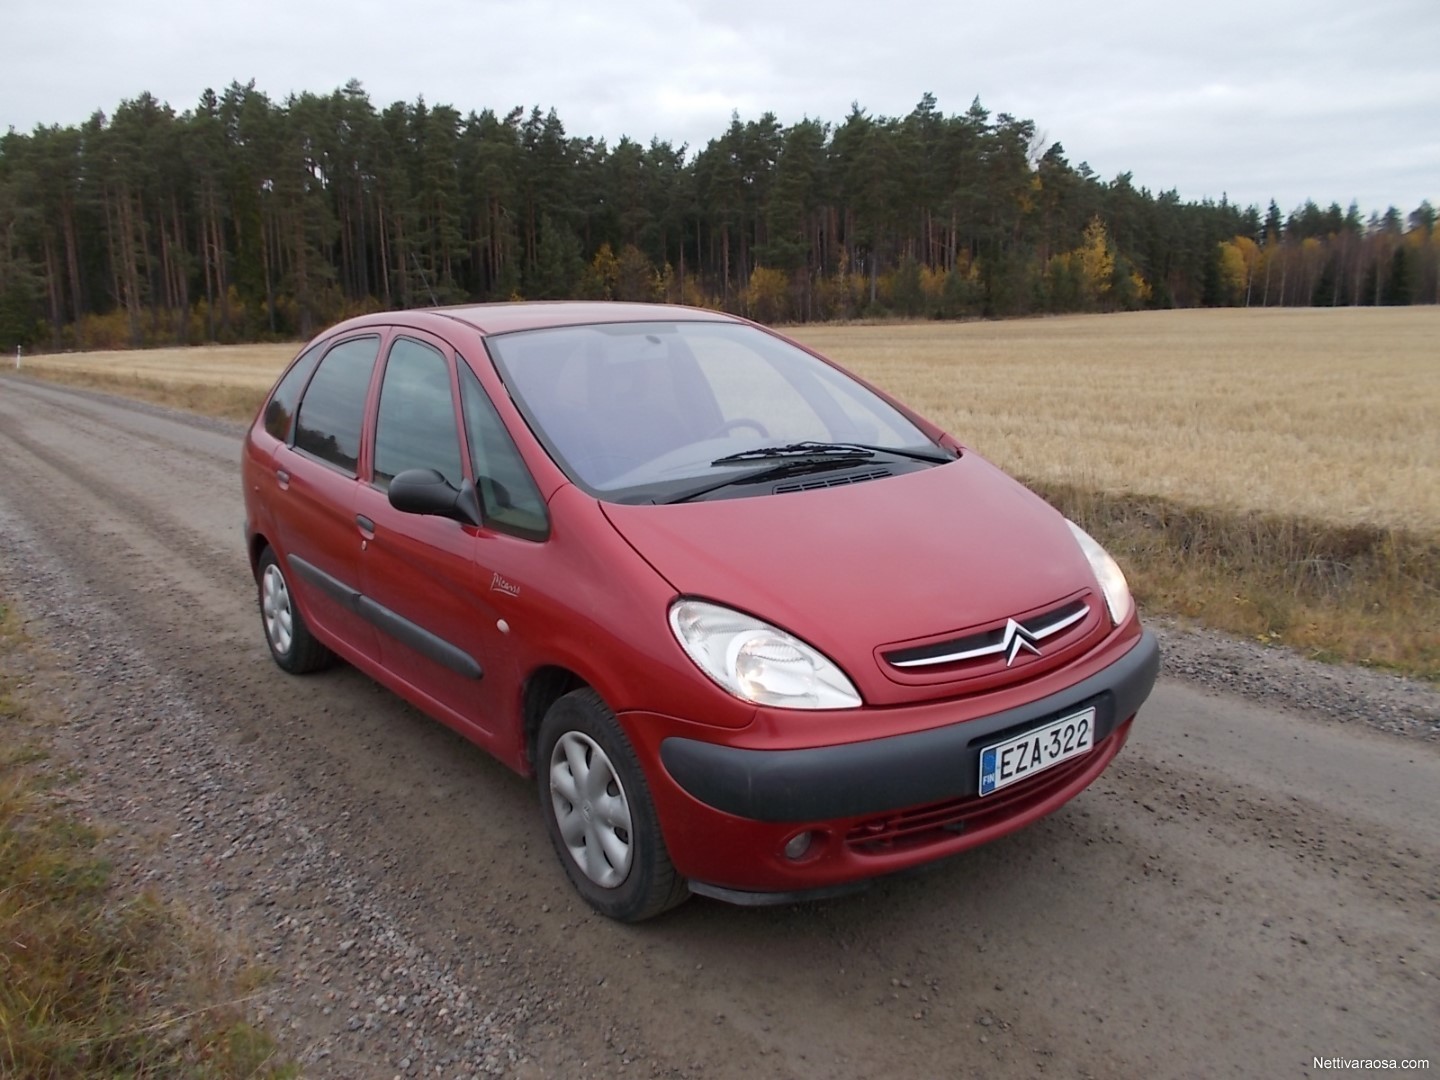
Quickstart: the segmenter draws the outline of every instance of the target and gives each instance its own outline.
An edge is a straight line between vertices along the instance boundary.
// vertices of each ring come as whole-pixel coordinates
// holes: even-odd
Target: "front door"
[[[390,506],[387,489],[394,476],[409,469],[436,469],[457,489],[467,480],[455,393],[453,353],[442,341],[410,330],[395,338],[386,357],[375,420],[371,481],[357,486],[356,518],[367,531],[361,558],[365,614],[378,630],[382,665],[445,720],[489,748],[500,721],[496,696],[511,679],[497,615],[479,578],[474,552],[483,530],[451,519],[404,513]]]

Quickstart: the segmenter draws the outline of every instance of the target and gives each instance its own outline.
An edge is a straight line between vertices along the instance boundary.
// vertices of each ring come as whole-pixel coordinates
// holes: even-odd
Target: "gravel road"
[[[629,928],[604,921],[575,899],[548,845],[533,787],[347,667],[299,680],[276,670],[264,645],[242,544],[237,426],[6,377],[0,380],[0,592],[18,602],[54,664],[41,683],[65,718],[56,737],[78,766],[86,805],[115,827],[108,849],[121,874],[174,898],[276,974],[256,1000],[256,1012],[312,1076],[723,1077],[1310,1076],[1315,1057],[1440,1058],[1440,692],[1373,672],[1314,665],[1282,652],[1176,627],[1162,627],[1166,670],[1123,755],[1085,795],[1033,828],[928,871],[831,903],[745,911],[698,898],[657,922]]]

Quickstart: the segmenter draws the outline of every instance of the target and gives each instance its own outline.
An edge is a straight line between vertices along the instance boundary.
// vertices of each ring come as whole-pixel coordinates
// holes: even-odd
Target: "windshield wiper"
[[[763,460],[794,458],[865,458],[873,456],[874,451],[867,447],[844,443],[827,443],[812,441],[804,441],[785,445],[756,448],[719,457],[711,462],[712,466],[718,466]]]
[[[841,456],[824,456],[818,457],[813,454],[784,461],[778,464],[737,475],[703,485],[664,499],[665,504],[683,503],[727,487],[755,483],[762,483],[792,476],[843,468],[868,459],[868,455],[851,453]],[[747,459],[742,459],[732,462],[738,464]],[[718,463],[726,463],[722,458]]]
[[[954,460],[942,451],[927,451],[854,443],[830,443],[815,441],[805,441],[786,445],[756,448],[720,457],[711,462],[712,467],[754,461],[780,459],[804,459],[847,460],[866,459],[878,453],[892,454],[909,458],[939,463]]]
[[[940,464],[955,460],[954,456],[941,449],[925,450],[850,443],[804,442],[757,448],[720,457],[711,462],[712,466],[733,466],[770,461],[775,464],[704,484],[672,495],[660,497],[651,496],[640,500],[669,504],[691,501],[727,487],[771,481],[793,476],[844,468],[868,461],[881,454]]]
[[[877,453],[891,454],[917,460],[938,463],[946,463],[956,460],[957,455],[953,454],[940,448],[923,449],[884,446],[853,443],[847,445]]]

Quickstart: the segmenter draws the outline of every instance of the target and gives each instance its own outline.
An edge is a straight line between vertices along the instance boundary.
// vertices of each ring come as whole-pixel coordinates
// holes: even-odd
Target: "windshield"
[[[539,439],[570,477],[593,494],[622,501],[661,501],[700,480],[713,481],[727,469],[753,468],[766,448],[786,449],[799,444],[856,444],[882,452],[892,449],[930,456],[943,453],[900,412],[858,382],[792,345],[750,326],[716,322],[606,324],[535,330],[490,337],[486,342],[509,391]]]

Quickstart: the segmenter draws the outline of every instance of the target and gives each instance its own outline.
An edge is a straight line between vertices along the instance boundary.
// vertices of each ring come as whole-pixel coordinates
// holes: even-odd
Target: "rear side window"
[[[408,338],[398,338],[392,346],[384,373],[378,410],[374,462],[374,482],[385,490],[394,476],[409,469],[433,469],[439,471],[451,485],[458,488],[463,480],[459,439],[447,360],[437,349]]]
[[[367,392],[379,346],[379,337],[364,337],[343,342],[333,347],[321,361],[300,404],[296,424],[294,446],[355,475]]]
[[[291,367],[276,387],[266,407],[263,420],[264,430],[277,439],[288,442],[300,394],[322,351],[321,346],[316,345],[301,356]]]
[[[481,499],[487,527],[527,539],[544,540],[549,534],[548,518],[543,499],[493,405],[477,378],[465,363],[458,363],[462,405],[476,483]]]

